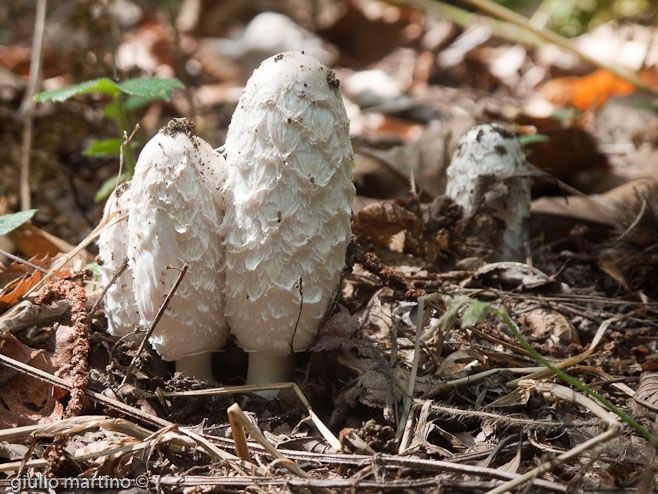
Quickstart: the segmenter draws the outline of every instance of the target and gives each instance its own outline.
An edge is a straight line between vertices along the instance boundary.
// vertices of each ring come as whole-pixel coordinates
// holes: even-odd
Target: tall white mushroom
[[[350,240],[351,201],[355,191],[352,181],[353,154],[348,132],[349,126],[337,80],[333,72],[310,56],[294,52],[286,52],[265,60],[249,79],[230,124],[224,149],[226,157],[226,179],[223,191],[226,207],[224,221],[226,281],[225,286],[225,311],[231,330],[240,346],[249,353],[248,384],[289,380],[295,353],[309,348],[338,289],[347,246]]]
[[[513,133],[504,127],[496,124],[485,124],[473,127],[462,136],[447,171],[446,194],[464,209],[464,214],[468,215],[479,205],[478,201],[485,200],[496,217],[504,222],[501,245],[496,249],[499,260],[515,260],[522,257],[523,247],[528,235],[527,223],[530,215],[530,186],[528,178],[522,176],[528,172],[524,153]],[[482,190],[482,185],[492,186],[497,183],[504,184],[495,191]]]
[[[124,298],[107,306],[111,324],[116,320],[123,325],[121,310],[125,307],[136,307],[143,329],[150,325],[179,274],[178,269],[187,261],[189,269],[150,338],[151,345],[165,360],[176,361],[176,370],[210,382],[214,380],[211,367],[211,352],[222,349],[228,337],[228,330],[223,313],[222,290],[224,281],[222,248],[219,232],[222,219],[222,202],[219,196],[223,171],[223,158],[204,141],[195,135],[193,123],[177,119],[172,121],[147,143],[139,156],[131,186],[130,201],[119,203],[128,215],[127,225],[113,231],[118,236],[101,247],[101,252],[114,248],[114,257],[102,255],[112,260],[107,266],[118,265],[125,250],[130,260],[133,280],[116,287]]]

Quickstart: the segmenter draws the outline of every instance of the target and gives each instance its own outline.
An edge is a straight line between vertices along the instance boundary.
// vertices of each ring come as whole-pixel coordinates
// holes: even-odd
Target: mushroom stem
[[[207,352],[181,358],[175,361],[176,372],[180,372],[184,377],[192,377],[210,383],[216,382],[212,369],[212,352]]]
[[[247,380],[247,384],[263,384],[290,381],[293,375],[294,365],[294,354],[280,356],[262,352],[249,352]]]

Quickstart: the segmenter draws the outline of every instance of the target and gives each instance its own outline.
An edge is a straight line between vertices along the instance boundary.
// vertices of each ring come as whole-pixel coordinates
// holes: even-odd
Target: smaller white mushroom
[[[464,209],[464,214],[468,215],[481,205],[481,200],[486,200],[488,207],[498,219],[504,222],[501,245],[497,248],[497,259],[502,260],[514,260],[522,258],[524,244],[527,240],[527,223],[530,212],[530,185],[527,177],[522,176],[528,172],[524,153],[513,133],[504,127],[496,124],[486,124],[473,127],[461,138],[447,170],[447,179],[446,194]],[[497,184],[496,191],[488,191],[481,186]]]
[[[143,330],[149,327],[179,274],[178,268],[188,262],[189,269],[158,323],[149,341],[163,359],[176,362],[176,371],[212,382],[211,354],[223,347],[228,337],[228,330],[224,316],[222,295],[224,275],[221,269],[223,260],[220,230],[223,204],[218,190],[221,186],[224,160],[207,143],[195,135],[193,123],[177,119],[172,121],[146,144],[139,157],[132,182],[119,188],[108,202],[105,212],[106,217],[118,208],[129,219],[107,229],[99,240],[103,279],[107,281],[124,256],[129,257],[128,269],[109,291],[106,306],[111,332],[123,335],[138,322]]]
[[[104,287],[110,282],[115,272],[124,259],[128,258],[128,264],[123,272],[109,288],[104,298],[105,310],[108,321],[108,329],[111,334],[121,337],[131,333],[139,324],[139,313],[135,300],[133,285],[133,261],[128,255],[128,224],[124,216],[128,215],[128,209],[131,199],[130,181],[120,185],[113,191],[106,203],[102,220],[109,220],[110,225],[100,232],[97,242],[99,251],[97,259],[100,272],[100,282]]]

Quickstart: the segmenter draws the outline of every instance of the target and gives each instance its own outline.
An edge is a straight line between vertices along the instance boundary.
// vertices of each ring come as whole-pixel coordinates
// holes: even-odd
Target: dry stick
[[[340,441],[336,437],[320,419],[312,409],[310,404],[296,383],[292,382],[285,382],[283,383],[257,384],[250,385],[212,388],[196,390],[164,393],[163,397],[200,396],[222,395],[226,394],[245,393],[259,391],[292,389],[298,397],[306,409],[311,419],[316,427],[331,446],[338,452],[342,449]]]
[[[244,427],[239,424],[236,416],[237,412],[232,406],[227,411],[228,418],[231,429],[233,439],[237,456],[246,462],[253,463],[250,456]],[[237,404],[233,405],[237,407]]]
[[[20,110],[24,120],[22,149],[21,150],[20,193],[20,201],[22,210],[30,209],[31,203],[29,179],[30,169],[30,157],[33,129],[33,112],[34,102],[33,98],[40,78],[43,38],[45,24],[46,10],[46,0],[37,0],[37,4],[30,70],[30,76]]]
[[[136,408],[114,399],[85,388],[85,393],[88,397],[101,404],[114,409],[132,417],[158,427],[167,427],[173,423],[142,411]],[[0,364],[24,373],[30,376],[66,390],[71,391],[72,385],[67,381],[44,371],[1,354],[0,355]]]
[[[175,282],[157,312],[155,317],[143,338],[139,347],[132,360],[120,385],[122,387],[130,376],[139,356],[144,349],[147,341],[154,331],[159,321],[164,313],[174,294],[178,288],[184,276],[189,268],[189,263],[184,263],[178,276]],[[171,269],[173,268],[169,265],[164,269]]]
[[[40,272],[47,275],[48,271],[47,270],[30,262],[12,254],[0,248],[0,254],[14,261],[32,268],[35,270]],[[57,277],[54,278],[58,279]]]
[[[304,471],[293,461],[287,458],[269,443],[266,438],[258,428],[249,419],[236,402],[228,408],[229,418],[234,435],[232,436],[239,439],[235,443],[236,449],[241,457],[250,462],[250,458],[244,433],[246,430],[252,438],[261,444],[269,454],[279,461],[280,464],[297,475],[304,478],[310,478],[310,476]]]
[[[91,324],[91,319],[110,287],[112,286],[125,270],[128,264],[128,258],[124,257],[122,261],[118,267],[114,271],[110,280],[103,289],[100,295],[90,310],[88,316],[89,321]]]
[[[601,434],[564,453],[553,460],[550,460],[544,463],[537,468],[529,471],[517,478],[487,492],[487,494],[502,494],[525,482],[536,478],[544,473],[554,469],[569,460],[578,456],[599,444],[609,440],[621,433],[623,429],[620,424],[617,424]]]
[[[95,401],[139,420],[161,428],[177,427],[177,424],[148,413],[114,399],[88,389],[85,389],[86,396]],[[72,390],[71,384],[63,379],[41,370],[1,354],[0,355],[0,363],[6,366],[24,373],[33,377],[70,391]],[[228,463],[234,470],[242,475],[245,475],[244,471],[238,466],[240,459],[233,455],[216,447],[206,439],[194,432],[183,428],[179,428],[179,432],[191,438],[212,456],[214,456]]]

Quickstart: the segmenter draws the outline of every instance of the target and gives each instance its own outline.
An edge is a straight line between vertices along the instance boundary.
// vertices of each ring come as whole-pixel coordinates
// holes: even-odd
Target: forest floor
[[[34,2],[13,2],[0,6],[0,142],[4,150],[0,178],[0,215],[34,207],[33,219],[0,238],[0,483],[13,493],[52,488],[82,491],[92,487],[113,492],[658,492],[658,58],[658,31],[651,26],[650,12],[631,20],[603,22],[557,47],[526,29],[438,2],[380,2],[375,0],[218,2],[186,0],[172,9],[169,2],[49,3],[40,46],[42,83],[31,89],[30,73],[39,18]],[[125,100],[127,134],[137,125],[133,153],[173,117],[192,118],[200,136],[219,148],[246,80],[264,58],[288,50],[304,50],[334,69],[344,95],[355,156],[354,243],[335,309],[310,350],[297,355],[295,381],[271,401],[235,387],[244,384],[246,354],[233,343],[214,357],[215,375],[222,388],[180,376],[147,345],[109,335],[94,266],[95,244],[66,257],[100,223],[103,205],[96,193],[120,171],[118,155],[86,151],[95,141],[122,137],[103,93],[84,94],[58,103],[33,103],[34,91],[57,89],[102,77],[120,81],[143,76],[179,79],[184,86],[169,97],[133,107]],[[507,191],[503,179],[494,181],[474,215],[464,215],[445,194],[447,169],[463,134],[476,124],[499,123],[516,135],[526,155],[533,188],[527,239],[518,260],[499,262],[500,220],[485,205]],[[38,296],[29,292],[54,265],[57,278]],[[540,360],[569,375],[558,376]]]

